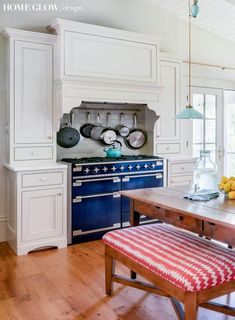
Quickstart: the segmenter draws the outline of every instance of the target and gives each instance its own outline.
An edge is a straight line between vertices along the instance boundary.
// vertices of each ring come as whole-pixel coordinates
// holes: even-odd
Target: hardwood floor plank
[[[0,244],[0,320],[106,320],[177,320],[169,299],[118,284],[114,283],[114,294],[110,297],[106,296],[104,282],[104,249],[101,241],[96,241],[70,246],[65,249],[57,249],[34,252],[26,256],[17,257],[6,244]],[[211,311],[200,309],[199,314],[199,320],[230,320],[235,319]],[[118,274],[129,276],[129,270],[117,263],[116,268]],[[229,297],[221,297],[220,302],[225,304]],[[235,295],[231,295],[229,302],[235,304]]]

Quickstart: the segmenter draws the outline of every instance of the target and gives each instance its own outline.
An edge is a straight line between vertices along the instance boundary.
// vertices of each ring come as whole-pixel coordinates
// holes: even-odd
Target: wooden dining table
[[[230,247],[235,247],[235,200],[229,200],[221,193],[218,198],[208,201],[194,201],[184,199],[184,196],[192,192],[190,186],[181,186],[179,187],[164,187],[141,189],[135,190],[121,191],[122,195],[129,198],[131,202],[130,219],[130,223],[133,227],[139,225],[140,215],[144,215],[184,229],[195,233],[210,239],[214,239],[225,243]]]
[[[140,215],[144,215],[156,219],[160,222],[164,222],[192,232],[208,239],[213,239],[227,244],[229,248],[235,247],[235,200],[229,200],[221,193],[218,198],[208,201],[194,201],[184,199],[184,196],[192,192],[190,186],[182,186],[178,187],[168,187],[140,189],[136,190],[120,191],[121,195],[129,198],[131,203],[130,218],[130,222],[131,226],[138,226],[140,221]],[[201,307],[226,314],[235,317],[235,307],[224,304],[214,300],[200,305]],[[175,299],[171,297],[171,301],[176,313],[178,319],[184,319],[184,313],[181,304]],[[131,270],[131,278],[136,279],[136,273]]]

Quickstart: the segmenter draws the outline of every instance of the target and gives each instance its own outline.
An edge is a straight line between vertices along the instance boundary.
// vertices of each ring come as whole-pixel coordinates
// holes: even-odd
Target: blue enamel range
[[[113,229],[128,226],[129,224],[129,218],[130,204],[128,199],[124,197],[120,197],[119,191],[124,190],[163,186],[164,172],[164,163],[163,159],[155,156],[137,155],[139,156],[123,156],[119,158],[106,158],[98,157],[74,159],[62,159],[69,164],[70,170],[70,175],[69,183],[71,187],[69,194],[69,198],[71,198],[71,205],[69,209],[68,225],[69,243],[73,243],[91,240],[100,238],[106,232]],[[147,219],[143,217],[143,222]]]

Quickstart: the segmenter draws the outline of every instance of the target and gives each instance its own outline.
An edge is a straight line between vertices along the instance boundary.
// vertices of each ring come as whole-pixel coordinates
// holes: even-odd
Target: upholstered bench
[[[166,296],[170,298],[179,319],[192,320],[196,320],[199,306],[227,314],[235,316],[234,308],[207,301],[232,292],[235,290],[235,252],[220,245],[193,235],[174,227],[163,224],[153,224],[112,231],[104,235],[103,240],[105,244],[105,259],[106,293],[112,295],[112,283],[116,282],[127,285],[161,295]],[[114,270],[114,261],[117,260],[139,275],[146,279],[151,283],[146,283],[115,275]],[[179,302],[180,300],[184,305],[184,312]]]

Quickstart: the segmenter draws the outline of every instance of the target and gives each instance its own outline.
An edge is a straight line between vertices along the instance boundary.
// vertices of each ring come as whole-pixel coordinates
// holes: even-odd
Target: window
[[[216,134],[217,130],[216,126],[217,102],[217,96],[213,94],[195,93],[193,96],[193,105],[196,110],[202,113],[206,118],[202,120],[193,120],[193,157],[200,157],[200,150],[211,150],[211,160],[216,163]]]

